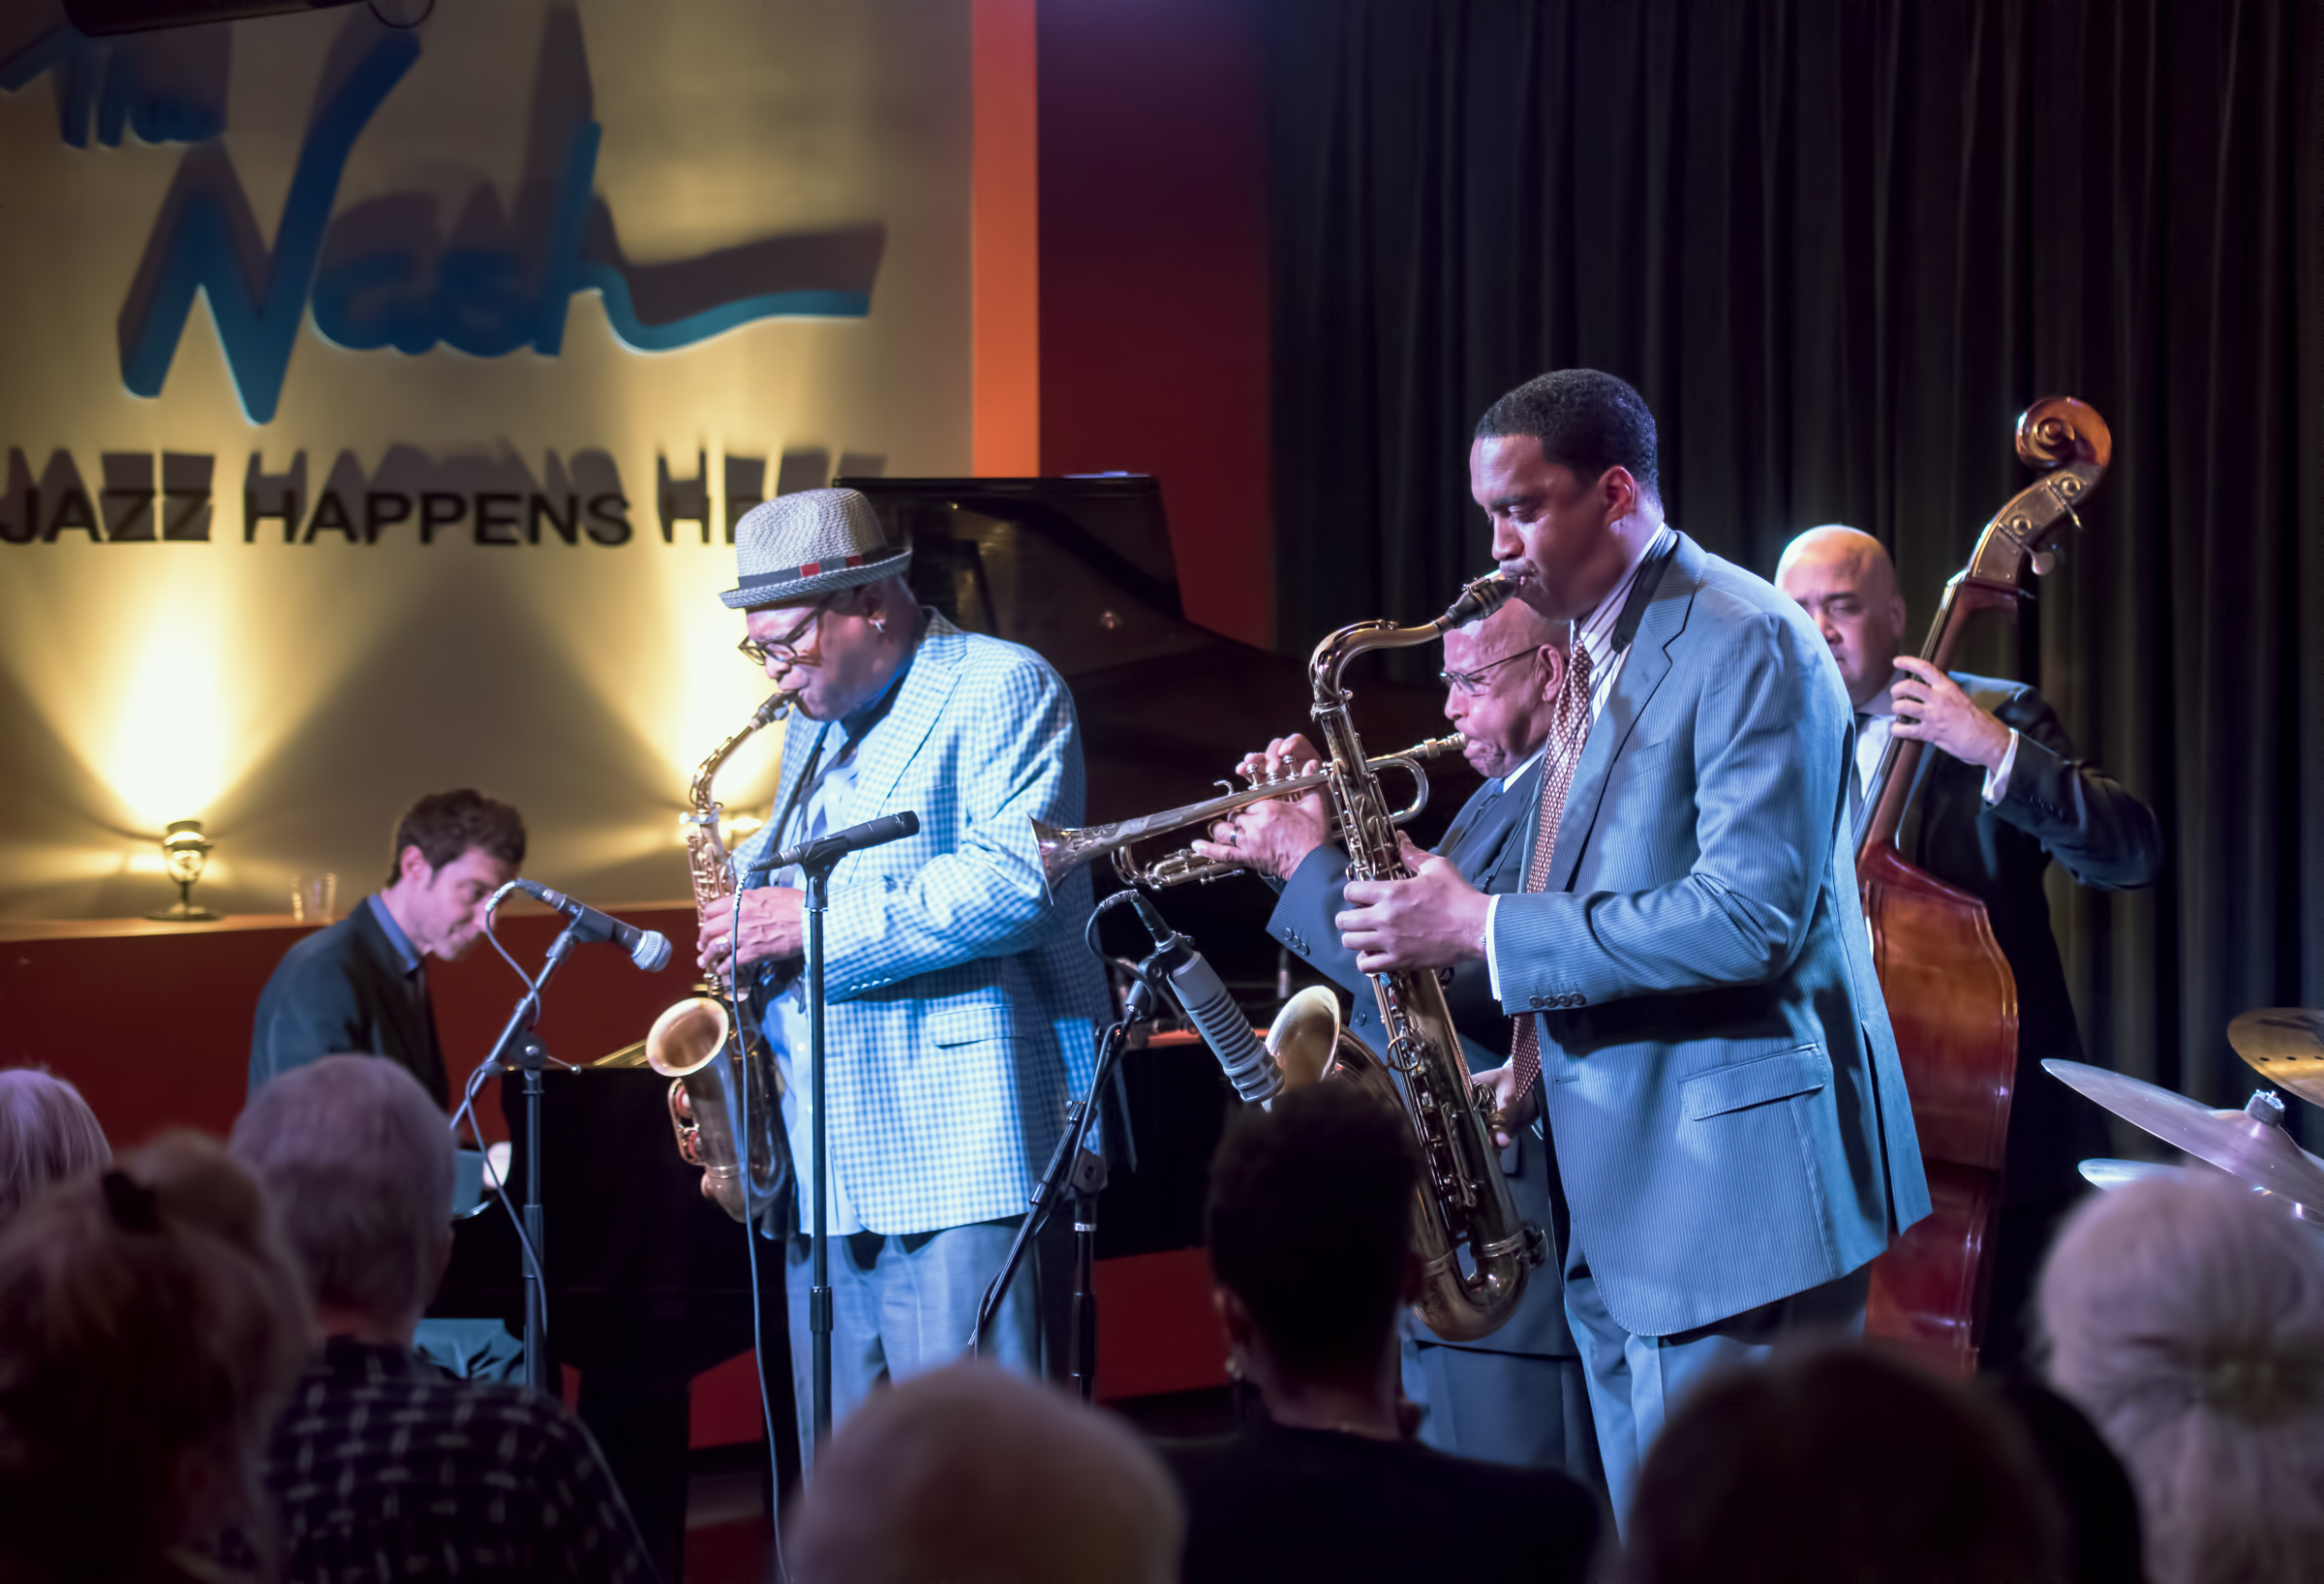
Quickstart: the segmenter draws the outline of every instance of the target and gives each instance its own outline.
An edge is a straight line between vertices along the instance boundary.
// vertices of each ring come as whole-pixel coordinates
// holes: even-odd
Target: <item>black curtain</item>
[[[2060,935],[2093,1058],[2217,1103],[2240,1103],[2253,1082],[2224,1042],[2228,1019],[2257,1005],[2324,1005],[2324,642],[2310,624],[2324,571],[2324,0],[1257,0],[1267,36],[1273,229],[1273,477],[1281,642],[1296,650],[1349,620],[1429,615],[1488,560],[1464,472],[1471,424],[1495,395],[1546,368],[1593,365],[1634,381],[1658,413],[1670,518],[1711,549],[1765,575],[1791,533],[1832,520],[1876,532],[1895,552],[1917,633],[1993,509],[2028,479],[2010,446],[2015,414],[2042,394],[2079,395],[2110,421],[2115,459],[2067,555],[2021,624],[1980,637],[1970,667],[2036,682],[2085,749],[2156,806],[2172,844],[2169,873],[2154,891],[2111,898],[2052,882]]]

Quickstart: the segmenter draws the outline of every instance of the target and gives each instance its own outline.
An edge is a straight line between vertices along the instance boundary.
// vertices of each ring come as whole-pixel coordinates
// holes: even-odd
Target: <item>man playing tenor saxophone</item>
[[[1450,1344],[1408,1317],[1402,1346],[1403,1389],[1423,1411],[1419,1439],[1441,1450],[1490,1462],[1565,1470],[1587,1481],[1597,1478],[1598,1459],[1580,1364],[1564,1316],[1559,1275],[1553,1266],[1534,1271],[1513,1318],[1484,1338]],[[1569,623],[1550,621],[1514,598],[1488,617],[1443,635],[1445,713],[1466,739],[1463,754],[1485,780],[1449,826],[1437,852],[1482,893],[1514,893],[1521,886],[1527,822],[1568,666]],[[1268,932],[1355,995],[1348,1030],[1379,1052],[1386,1048],[1370,987],[1333,926],[1347,882],[1347,860],[1325,799],[1313,795],[1250,805],[1216,826],[1197,850],[1208,858],[1247,863],[1280,891]],[[1512,1023],[1493,1000],[1482,960],[1457,964],[1444,990],[1472,1071],[1481,1075],[1508,1061]],[[1546,1150],[1534,1131],[1517,1127],[1501,1147],[1501,1166],[1519,1215],[1548,1234],[1556,1225]],[[1242,775],[1304,770],[1319,756],[1305,736],[1293,736],[1244,759]]]
[[[1851,728],[1846,689],[1819,635],[1795,603],[1664,522],[1653,414],[1628,383],[1593,370],[1560,370],[1508,393],[1479,421],[1469,471],[1501,570],[1543,617],[1576,624],[1568,694],[1582,708],[1558,712],[1529,824],[1524,885],[1488,898],[1441,859],[1422,864],[1413,879],[1349,883],[1337,927],[1365,972],[1483,961],[1495,1002],[1514,1020],[1512,1065],[1492,1076],[1506,1114],[1520,1120],[1543,1109],[1568,1221],[1562,1229],[1565,1311],[1580,1348],[1605,1476],[1621,1519],[1640,1462],[1670,1408],[1711,1368],[1760,1353],[1787,1330],[1862,1326],[1870,1261],[1929,1209],[1921,1159],[1841,826]]]
[[[1044,1154],[1062,1128],[1069,1095],[1090,1081],[1095,1025],[1107,1009],[1102,969],[1081,943],[1092,898],[1086,872],[1046,887],[1030,821],[1079,822],[1085,774],[1074,704],[1057,673],[1028,649],[962,630],[914,601],[904,579],[910,549],[890,549],[867,499],[847,490],[789,494],[751,509],[736,526],[740,582],[720,598],[748,615],[745,650],[798,704],[786,727],[775,818],[738,851],[740,899],[701,918],[700,963],[719,980],[735,959],[748,1006],[777,1058],[798,1193],[762,1219],[761,1231],[786,1239],[789,1326],[802,1446],[811,1459],[808,1236],[812,1220],[801,876],[770,869],[775,852],[826,833],[901,810],[918,813],[917,836],[844,857],[831,874],[825,943],[834,1422],[879,1383],[953,1361],[968,1340],[981,1295],[1001,1264]],[[1037,1283],[1026,1273],[987,1337],[990,1355],[1028,1374],[1039,1369]]]

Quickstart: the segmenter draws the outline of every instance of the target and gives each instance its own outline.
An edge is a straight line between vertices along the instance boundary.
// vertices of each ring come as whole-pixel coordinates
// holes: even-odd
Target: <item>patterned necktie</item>
[[[1571,649],[1568,676],[1558,699],[1543,764],[1539,820],[1523,890],[1534,894],[1545,890],[1564,806],[1593,720],[1591,705],[1591,660],[1588,651],[1577,642]],[[1514,1019],[1511,1064],[1517,1083],[1512,1108],[1532,1089],[1540,1071],[1538,1016],[1530,1014]]]

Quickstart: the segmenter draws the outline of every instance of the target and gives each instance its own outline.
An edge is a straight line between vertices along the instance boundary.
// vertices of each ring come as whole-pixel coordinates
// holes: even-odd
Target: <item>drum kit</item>
[[[2041,1063],[2046,1072],[2148,1134],[2290,1204],[2299,1218],[2324,1223],[2324,1160],[2302,1149],[2283,1127],[2284,1102],[2271,1089],[2256,1089],[2242,1110],[2216,1110],[2149,1082],[2082,1063],[2054,1059]],[[2227,1039],[2240,1057],[2271,1083],[2324,1107],[2324,1012],[2296,1009],[2264,1009],[2245,1013],[2230,1023]],[[2081,1175],[2100,1189],[2116,1189],[2147,1176],[2186,1170],[2144,1161],[2095,1159],[2080,1163]]]

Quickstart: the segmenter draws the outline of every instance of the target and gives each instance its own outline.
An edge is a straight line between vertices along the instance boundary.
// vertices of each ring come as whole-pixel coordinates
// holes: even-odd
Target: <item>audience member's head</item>
[[[1279,1095],[1269,1110],[1247,1109],[1235,1117],[1210,1165],[1206,1222],[1209,1258],[1234,1357],[1281,1419],[1279,1393],[1326,1381],[1364,1388],[1388,1373],[1392,1397],[1395,1311],[1414,1282],[1413,1215],[1421,1161],[1407,1121],[1399,1110],[1354,1082],[1334,1080]]]
[[[456,1153],[443,1114],[416,1080],[398,1064],[366,1055],[333,1055],[276,1077],[254,1095],[231,1130],[230,1152],[261,1181],[275,1201],[286,1239],[307,1278],[320,1330],[371,1342],[409,1344],[441,1277],[450,1245]]]
[[[1707,1380],[1670,1418],[1644,1464],[1627,1529],[1631,1584],[2063,1584],[2066,1577],[2064,1520],[2043,1475],[2016,1427],[1995,1404],[1898,1360],[1853,1346],[1819,1350]]]
[[[277,1241],[261,1190],[212,1141],[177,1134],[126,1156],[115,1169],[51,1189],[0,1233],[0,1577],[114,1584],[183,1575],[172,1555],[214,1555],[266,1542],[269,1526],[257,1483],[257,1458],[305,1356],[305,1317],[295,1276]]]
[[[2126,1469],[2088,1417],[2072,1402],[2038,1381],[2017,1378],[1996,1384],[1996,1395],[2016,1420],[2060,1500],[2067,1526],[2070,1584],[2146,1584],[2140,1508]]]
[[[72,1084],[37,1068],[0,1069],[0,1226],[5,1226],[24,1205],[53,1184],[99,1172],[110,1163],[111,1151],[92,1111]]]
[[[912,1378],[871,1398],[817,1454],[813,1474],[785,1529],[791,1576],[802,1584],[1159,1584],[1177,1579],[1184,1522],[1175,1486],[1159,1460],[1132,1432],[1104,1412],[1086,1409],[1056,1391],[974,1361]]]
[[[2129,1469],[2143,1505],[2148,1563],[2156,1584],[2260,1584],[2324,1577],[2324,1250],[2314,1230],[2225,1176],[2154,1178],[2097,1197],[2075,1213],[2054,1249],[2040,1284],[2039,1307],[2054,1384],[2090,1415]]]

